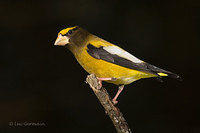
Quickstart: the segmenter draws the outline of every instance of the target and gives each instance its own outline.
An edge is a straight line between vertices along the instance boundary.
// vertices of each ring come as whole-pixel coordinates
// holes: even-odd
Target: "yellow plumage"
[[[74,27],[70,27],[60,31],[58,34],[58,37],[54,45],[66,46],[74,55],[77,60],[80,64],[88,73],[92,73],[96,75],[100,80],[106,80],[106,82],[112,83],[118,85],[124,85],[129,84],[133,82],[142,78],[159,77],[164,76],[168,76],[174,78],[180,78],[179,76],[173,73],[159,68],[149,64],[139,59],[117,46],[98,37],[88,32],[80,27],[76,26]],[[118,92],[113,100],[114,103],[117,103],[116,99],[124,87],[120,87]]]
[[[91,56],[87,53],[87,46],[83,47],[80,53],[76,53],[74,54],[77,60],[80,64],[88,73],[92,73],[96,75],[98,77],[102,77],[106,78],[111,77],[116,78],[116,80],[106,81],[107,82],[108,82],[119,85],[122,84],[130,84],[130,83],[139,79],[144,78],[154,77],[157,76],[150,73],[147,73],[131,69],[121,66],[111,63],[107,62],[103,60],[96,59]],[[91,39],[89,39],[88,43],[93,45],[97,47],[106,46],[112,46],[114,45],[110,43],[95,36],[92,36]]]

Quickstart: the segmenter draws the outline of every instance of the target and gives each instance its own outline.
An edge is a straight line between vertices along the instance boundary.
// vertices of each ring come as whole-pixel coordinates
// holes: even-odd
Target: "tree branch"
[[[86,81],[90,86],[99,100],[103,107],[104,107],[105,111],[112,121],[118,133],[132,133],[130,127],[129,129],[128,124],[123,116],[123,115],[117,107],[112,103],[111,98],[110,98],[108,93],[105,88],[101,87],[99,80],[98,80],[94,74],[92,74],[87,76]]]

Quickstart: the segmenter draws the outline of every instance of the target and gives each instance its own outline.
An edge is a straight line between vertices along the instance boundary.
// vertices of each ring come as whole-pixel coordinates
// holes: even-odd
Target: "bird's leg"
[[[118,91],[112,101],[115,105],[116,104],[118,103],[117,98],[122,91],[124,87],[124,85],[120,85],[118,89]]]
[[[98,78],[97,76],[98,81],[99,79],[100,89],[102,86],[102,81],[108,80],[112,80],[114,78]]]

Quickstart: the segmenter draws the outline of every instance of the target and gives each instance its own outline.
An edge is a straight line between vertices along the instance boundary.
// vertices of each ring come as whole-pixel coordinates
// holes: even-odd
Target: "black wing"
[[[100,47],[98,48],[90,44],[87,46],[87,50],[88,54],[97,59],[100,59],[117,65],[132,69],[141,71],[151,73],[157,75],[159,75],[156,72],[152,71],[148,68],[148,63],[142,62],[144,63],[135,63],[129,60],[119,56],[115,54],[112,54],[103,49],[103,47]]]
[[[96,47],[91,44],[90,43],[87,47],[87,50],[88,54],[97,59],[100,59],[117,65],[125,67],[131,69],[145,72],[150,73],[156,75],[158,76],[156,77],[162,77],[157,74],[159,73],[163,73],[168,74],[169,77],[181,80],[181,78],[180,76],[176,74],[159,68],[150,64],[145,62],[139,63],[135,63],[129,60],[119,56],[115,54],[112,54],[108,52],[102,47]]]

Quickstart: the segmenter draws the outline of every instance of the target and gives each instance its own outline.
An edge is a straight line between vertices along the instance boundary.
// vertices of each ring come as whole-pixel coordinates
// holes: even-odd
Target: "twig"
[[[106,113],[108,114],[114,125],[118,133],[132,133],[130,127],[129,129],[128,124],[123,116],[123,115],[120,111],[112,102],[105,88],[101,87],[99,81],[94,74],[92,74],[87,76],[86,81],[90,86],[94,92],[97,97],[104,108]]]

